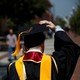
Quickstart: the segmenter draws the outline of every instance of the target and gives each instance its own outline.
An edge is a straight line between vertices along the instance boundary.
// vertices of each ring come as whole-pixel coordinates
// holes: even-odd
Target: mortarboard
[[[20,37],[21,35],[24,36],[24,45],[28,48],[30,48],[38,45],[44,41],[45,39],[45,37],[43,33],[45,31],[49,31],[49,30],[48,26],[47,28],[45,24],[32,24],[34,25],[24,26],[19,28],[19,32],[18,39],[16,45],[16,49],[14,53],[11,55],[16,56],[17,56],[20,50]]]
[[[19,33],[22,32],[24,33],[21,35],[29,35],[41,32],[48,31],[49,30],[48,26],[47,28],[45,24],[32,24],[34,25],[24,26],[19,28]]]

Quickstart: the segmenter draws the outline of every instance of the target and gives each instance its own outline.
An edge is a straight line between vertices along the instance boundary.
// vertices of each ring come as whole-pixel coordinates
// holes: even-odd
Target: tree
[[[11,20],[15,23],[19,25],[23,25],[25,22],[29,21],[34,18],[35,15],[39,16],[40,18],[42,15],[45,11],[45,10],[50,8],[51,6],[50,2],[47,0],[0,0],[0,11],[1,9],[0,13],[0,17],[2,17],[9,16],[7,17],[11,18]]]
[[[80,0],[76,10],[73,10],[73,15],[71,16],[70,21],[71,29],[76,33],[80,35]]]
[[[58,25],[60,25],[63,29],[64,27],[65,23],[64,19],[58,16],[55,18],[55,24]]]

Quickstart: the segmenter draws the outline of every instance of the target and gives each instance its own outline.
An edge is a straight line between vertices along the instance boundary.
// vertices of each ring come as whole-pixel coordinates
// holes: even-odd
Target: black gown
[[[70,80],[76,65],[80,52],[80,50],[79,46],[78,46],[70,39],[66,33],[62,31],[57,31],[59,32],[56,32],[54,37],[55,39],[54,43],[55,51],[52,55],[56,61],[58,68],[58,74],[57,72],[53,61],[52,59],[51,74],[51,80]],[[23,61],[25,66],[27,76],[27,80],[40,80],[40,63],[36,63],[29,61]],[[15,68],[15,61],[10,67],[8,71],[8,77],[9,79],[7,80],[19,80],[19,78]]]

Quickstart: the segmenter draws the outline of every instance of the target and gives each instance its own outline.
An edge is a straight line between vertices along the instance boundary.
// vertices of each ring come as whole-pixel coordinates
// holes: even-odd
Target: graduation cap
[[[19,33],[22,32],[24,36],[25,35],[29,35],[41,32],[48,31],[49,30],[48,26],[47,28],[45,24],[32,24],[34,25],[24,26],[19,28]]]
[[[43,32],[45,31],[49,31],[49,30],[48,26],[47,28],[45,24],[34,24],[32,25],[26,26],[19,28],[19,32],[18,39],[16,45],[16,49],[14,53],[13,52],[12,56],[17,56],[19,54],[20,48],[20,37],[21,35],[24,36],[24,45],[28,48],[34,47],[40,45],[43,41],[44,43],[45,37],[45,36]]]

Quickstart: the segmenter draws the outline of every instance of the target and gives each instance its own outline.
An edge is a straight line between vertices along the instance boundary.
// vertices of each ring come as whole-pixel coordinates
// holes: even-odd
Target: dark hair
[[[41,32],[39,33],[27,35],[24,36],[24,43],[25,47],[29,48],[37,46],[44,42],[45,38],[45,36],[43,32]]]

